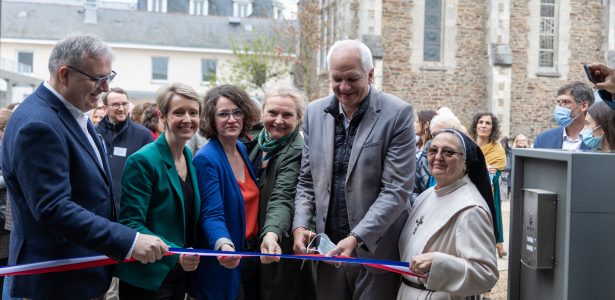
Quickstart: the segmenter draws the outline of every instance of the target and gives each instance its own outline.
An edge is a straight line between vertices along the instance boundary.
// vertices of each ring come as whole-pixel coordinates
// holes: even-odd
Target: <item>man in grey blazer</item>
[[[406,102],[392,95],[381,92],[370,86],[374,77],[374,71],[371,52],[360,40],[337,41],[329,50],[327,58],[333,95],[314,101],[308,105],[303,126],[304,137],[303,156],[295,200],[295,213],[293,223],[294,249],[295,253],[305,253],[306,246],[313,233],[309,230],[315,228],[316,233],[326,233],[337,246],[326,255],[340,255],[379,259],[399,260],[398,239],[407,217],[406,204],[412,191],[415,171],[415,137],[412,107]],[[395,299],[400,282],[399,277],[393,273],[352,264],[338,266],[322,263],[317,266],[317,299]]]

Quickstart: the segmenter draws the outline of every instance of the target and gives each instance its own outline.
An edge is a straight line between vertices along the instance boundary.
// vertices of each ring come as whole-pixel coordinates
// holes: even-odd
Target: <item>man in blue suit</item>
[[[33,94],[27,97],[15,112],[5,131],[2,153],[4,177],[12,202],[14,226],[11,236],[9,252],[9,265],[24,264],[65,258],[93,256],[103,254],[119,261],[132,257],[144,263],[157,261],[169,250],[163,241],[151,235],[139,234],[134,230],[114,222],[116,218],[112,190],[112,182],[105,150],[92,125],[83,114],[96,106],[100,93],[108,91],[110,82],[116,74],[111,69],[113,55],[110,48],[97,37],[89,35],[73,35],[57,43],[49,59],[50,79],[39,86]],[[109,286],[113,269],[109,267],[96,267],[82,270],[38,275],[15,276],[11,288],[11,296],[37,299],[101,299]]]
[[[586,83],[575,81],[560,87],[557,92],[557,98],[553,101],[555,102],[554,117],[556,121],[560,126],[543,132],[537,136],[534,142],[534,148],[540,148],[570,150],[588,150],[588,147],[582,142],[582,138],[580,133],[585,126],[584,122],[587,111],[594,102],[594,94],[592,89]]]

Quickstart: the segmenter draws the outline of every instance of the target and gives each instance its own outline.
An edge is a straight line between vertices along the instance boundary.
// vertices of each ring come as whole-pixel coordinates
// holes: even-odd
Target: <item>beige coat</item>
[[[402,284],[397,299],[463,299],[467,296],[477,295],[489,290],[495,285],[499,276],[495,251],[495,242],[491,216],[487,205],[473,183],[466,176],[437,191],[432,187],[418,197],[408,220],[401,234],[399,243],[401,259],[410,262],[412,257],[419,254],[433,252],[433,262],[426,282],[421,280],[429,291],[418,289]],[[404,276],[408,280],[418,282],[416,277]]]

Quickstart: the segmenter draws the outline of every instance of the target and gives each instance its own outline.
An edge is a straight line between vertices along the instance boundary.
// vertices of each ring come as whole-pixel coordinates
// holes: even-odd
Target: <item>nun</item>
[[[438,183],[418,196],[400,237],[399,244],[401,259],[410,263],[410,272],[419,276],[404,275],[397,299],[479,299],[479,295],[494,287],[499,276],[495,251],[495,242],[499,233],[494,225],[495,215],[495,207],[485,160],[479,147],[464,134],[454,129],[444,129],[435,136],[429,148],[425,149],[428,160],[428,167]]]

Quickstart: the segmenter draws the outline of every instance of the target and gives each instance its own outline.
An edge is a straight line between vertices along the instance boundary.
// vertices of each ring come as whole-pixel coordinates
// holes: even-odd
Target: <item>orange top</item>
[[[259,190],[256,184],[252,179],[247,167],[244,163],[244,181],[243,183],[238,180],[237,181],[244,200],[245,213],[246,223],[246,239],[250,239],[256,235],[258,231],[258,221],[259,199]]]

